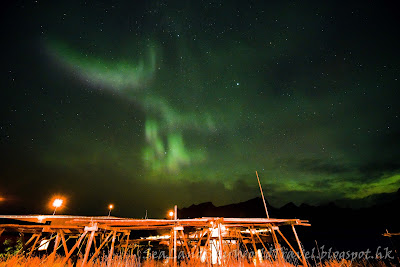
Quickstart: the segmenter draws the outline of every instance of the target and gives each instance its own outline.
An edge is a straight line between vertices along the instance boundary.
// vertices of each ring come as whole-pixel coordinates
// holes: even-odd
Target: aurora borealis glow
[[[0,197],[8,200],[8,209],[15,207],[41,211],[39,203],[26,203],[31,197],[41,203],[54,192],[65,194],[71,199],[67,213],[99,213],[108,202],[116,203],[116,213],[132,216],[143,216],[148,209],[151,216],[161,216],[166,209],[176,203],[180,206],[206,201],[222,204],[243,201],[259,195],[254,171],[259,171],[268,201],[278,206],[290,201],[297,203],[321,203],[338,199],[357,199],[397,191],[400,185],[399,115],[399,31],[396,27],[396,15],[387,3],[310,2],[304,5],[290,1],[277,4],[241,1],[134,1],[81,3],[72,1],[61,1],[57,3],[12,3],[1,22],[8,39],[3,45],[1,108],[0,147],[2,154]],[[36,194],[28,190],[33,185]]]

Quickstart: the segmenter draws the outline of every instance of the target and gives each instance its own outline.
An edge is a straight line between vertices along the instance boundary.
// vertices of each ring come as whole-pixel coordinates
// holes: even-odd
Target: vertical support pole
[[[86,249],[83,261],[82,260],[82,265],[80,266],[84,267],[86,265],[86,261],[87,261],[89,256],[91,245],[92,244],[95,233],[95,230],[92,230],[89,238],[87,242]]]
[[[169,242],[169,258],[168,263],[169,261],[169,266],[173,266],[173,262],[172,264],[173,258],[173,228],[171,228]]]
[[[116,233],[118,232],[114,231],[113,234],[111,246],[108,257],[108,262],[109,266],[111,266],[111,262],[113,257],[114,251],[114,246],[116,238]]]
[[[175,205],[174,208],[174,221],[175,219],[174,228],[174,267],[178,266],[177,265],[177,232],[176,228],[177,212],[177,205]]]
[[[49,263],[51,266],[53,262],[56,254],[56,252],[60,242],[60,235],[58,231],[57,233],[54,246],[53,251],[50,256],[49,259]]]
[[[206,258],[207,256],[208,258],[208,254],[207,249],[209,245],[211,236],[211,232],[210,230],[206,230],[206,234],[208,235],[207,238],[204,248],[203,252],[202,253],[200,249],[199,248],[200,254],[200,262],[202,258],[204,254]]]
[[[303,266],[307,267],[307,262],[305,257],[304,254],[301,244],[296,231],[294,226],[292,223],[292,229],[296,239],[297,243],[299,247],[299,251],[300,250],[303,261]]]
[[[254,255],[256,260],[256,262],[260,262],[258,260],[257,249],[254,238],[254,236],[253,232],[255,231],[253,227],[249,228],[248,228],[250,232],[251,238],[252,243],[254,251]]]
[[[125,260],[128,248],[129,239],[130,235],[130,231],[127,235],[125,248],[123,258],[123,262]]]
[[[220,259],[219,263],[220,265],[224,265],[223,262],[223,252],[222,235],[221,226],[221,222],[219,219],[218,224],[218,233],[219,245],[218,250],[219,248],[219,261]]]
[[[55,241],[55,244],[53,250],[53,254],[56,254],[56,252],[58,248],[60,241],[60,234],[58,231],[57,234]]]
[[[278,240],[274,228],[273,230],[273,226],[271,226],[271,232],[273,239],[274,244],[276,252],[276,255],[278,262],[283,264],[284,260],[284,259],[280,245]]]

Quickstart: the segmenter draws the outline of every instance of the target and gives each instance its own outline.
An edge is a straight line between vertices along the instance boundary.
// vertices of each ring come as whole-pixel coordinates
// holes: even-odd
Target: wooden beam
[[[113,233],[114,232],[110,232],[100,245],[95,251],[95,252],[91,258],[90,258],[89,262],[92,262],[94,259],[99,253],[101,249],[106,243]]]
[[[27,242],[23,244],[22,248],[17,252],[17,255],[21,253],[26,250],[27,247],[31,241],[33,241],[36,236],[36,234],[33,234]]]
[[[118,232],[114,231],[113,230],[113,234],[111,246],[108,257],[108,265],[111,266],[111,264],[114,252],[114,246],[116,237],[116,233]]]
[[[297,253],[294,248],[293,248],[289,242],[280,230],[278,229],[277,231],[288,245],[292,250],[300,261],[302,261],[302,259]]]
[[[94,236],[96,231],[94,230],[92,230],[89,238],[87,242],[85,253],[81,266],[82,267],[84,267],[85,266],[89,256],[91,245],[93,241]]]
[[[68,253],[68,249],[65,238],[64,232],[61,230],[60,231],[61,239],[63,246],[65,254],[66,256]]]
[[[199,232],[199,238],[198,242],[195,246],[194,248],[193,246],[191,253],[193,254],[191,255],[196,255],[197,249],[198,247],[200,250],[201,242],[202,240],[205,233],[206,233],[204,229],[202,229],[200,234]]]
[[[256,174],[260,190],[262,196],[263,202],[264,205],[267,218],[269,219],[269,214],[267,208],[266,202],[264,197],[263,192],[260,181],[257,170],[256,173]]]
[[[180,231],[183,239],[184,245],[186,249],[188,254],[187,257],[188,259],[190,255],[191,258],[190,252],[191,252],[188,246],[188,243],[183,230]]]
[[[303,261],[303,266],[307,267],[308,266],[307,263],[306,259],[304,255],[303,248],[302,250],[301,244],[296,231],[294,225],[292,225],[292,229],[296,239],[298,245],[300,250]]]
[[[255,235],[257,236],[260,241],[260,242],[268,255],[270,258],[271,263],[273,259],[273,258],[271,254],[269,252],[261,238],[257,232],[258,231],[255,231]]]
[[[177,230],[175,229],[176,225],[177,215],[177,205],[175,205],[174,208],[174,226],[173,224],[174,228],[174,258],[173,263],[174,267],[178,266],[177,265]]]
[[[37,234],[37,236],[35,240],[33,245],[32,245],[30,250],[28,254],[28,257],[30,257],[34,250],[35,250],[36,246],[37,243],[40,238],[41,234]]]
[[[272,226],[271,229],[271,233],[273,238],[273,242],[275,247],[277,260],[279,264],[283,264],[284,260],[284,259],[279,242],[274,230]]]
[[[70,250],[63,260],[61,264],[61,266],[64,266],[67,262],[70,257],[76,248],[79,246],[83,239],[85,237],[88,232],[89,231],[85,231],[79,238],[75,244]]]
[[[200,260],[202,258],[202,254],[203,256],[205,252],[206,254],[206,249],[208,246],[211,236],[211,232],[212,231],[208,230],[208,235],[207,240],[204,247],[205,248],[203,252],[200,256]]]
[[[220,263],[223,267],[224,265],[223,248],[222,239],[221,220],[220,222],[219,220],[218,225],[218,234],[219,246],[218,250],[219,252],[218,255],[219,253]]]
[[[53,254],[56,254],[56,252],[58,248],[60,241],[60,234],[58,231],[56,236],[55,243],[53,250]]]
[[[249,228],[250,232],[251,238],[252,243],[255,255],[256,257],[257,255],[257,250],[255,242],[253,233],[252,232],[253,228]],[[257,259],[256,262],[259,262]]]
[[[48,258],[48,263],[46,264],[49,264],[51,266],[53,264],[56,253],[57,250],[60,242],[60,235],[57,231],[56,239],[55,237],[55,242],[54,246],[53,251]]]
[[[126,243],[123,257],[123,261],[125,260],[128,248],[129,240],[130,236],[130,232],[128,232],[126,240]]]

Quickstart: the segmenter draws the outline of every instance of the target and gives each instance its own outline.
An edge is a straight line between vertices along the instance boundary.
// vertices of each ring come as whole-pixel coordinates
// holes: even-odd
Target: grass
[[[82,258],[76,260],[74,263],[72,259],[68,260],[66,264],[63,264],[64,257],[60,256],[53,258],[44,256],[42,257],[27,257],[19,255],[6,257],[0,259],[0,267],[26,267],[30,266],[39,267],[48,267],[81,266],[82,262]],[[153,259],[139,261],[136,256],[128,256],[123,260],[121,256],[115,255],[111,261],[108,261],[107,256],[98,257],[95,261],[86,264],[89,267],[126,267],[153,267],[170,266],[166,260],[151,260]],[[353,262],[346,260],[337,261],[333,260],[322,263],[309,263],[309,266],[324,267],[348,267],[375,266],[379,267],[392,266],[396,265],[388,265],[381,261],[371,263],[363,261],[359,262]],[[293,267],[297,265],[287,263],[271,262],[267,261],[262,263],[249,262],[245,260],[241,261],[234,260],[227,263],[225,266],[250,267],[260,266],[261,267],[276,267],[280,266],[289,267]],[[197,261],[193,261],[189,262],[180,262],[179,267],[195,266],[202,267],[208,266],[208,264]]]

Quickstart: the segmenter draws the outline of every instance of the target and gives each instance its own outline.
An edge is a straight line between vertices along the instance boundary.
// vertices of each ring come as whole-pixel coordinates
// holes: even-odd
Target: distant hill
[[[382,235],[387,229],[391,232],[400,232],[400,223],[397,217],[400,205],[400,190],[391,194],[382,194],[354,201],[357,203],[351,203],[352,200],[344,199],[329,203],[317,206],[313,206],[306,204],[302,204],[298,206],[293,203],[289,203],[279,208],[276,208],[267,203],[268,211],[271,218],[296,218],[309,220],[312,226],[310,227],[297,227],[303,243],[307,247],[311,248],[315,246],[315,241],[317,241],[319,246],[323,245],[338,250],[347,250],[349,249],[358,251],[365,249],[376,250],[377,246],[388,247],[392,247],[390,240]],[[220,217],[266,217],[264,206],[261,198],[255,198],[247,201],[238,203],[221,206],[216,206],[209,202],[203,203],[180,209],[178,212],[178,218],[189,218],[215,216]],[[361,208],[348,208],[352,206]]]

